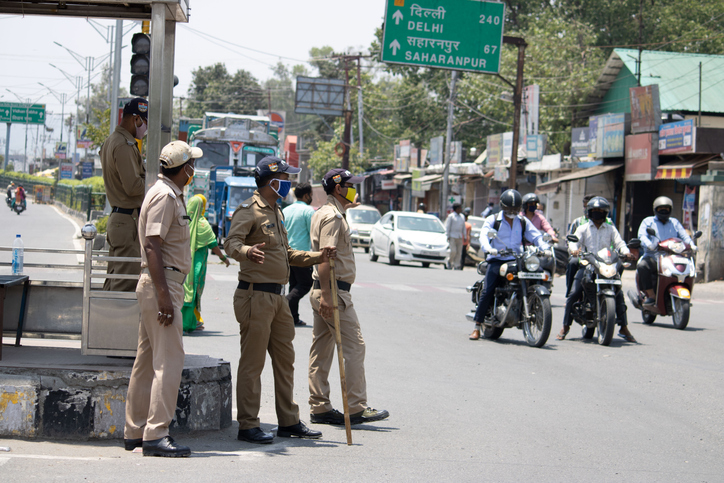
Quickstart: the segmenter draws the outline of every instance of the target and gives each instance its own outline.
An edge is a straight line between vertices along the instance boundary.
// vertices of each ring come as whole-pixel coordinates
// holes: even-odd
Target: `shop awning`
[[[392,178],[396,181],[403,181],[412,178],[412,175],[408,173],[409,174],[397,174]]]
[[[561,168],[561,154],[555,154],[553,155],[547,155],[543,156],[542,161],[530,162],[525,166],[525,171],[532,172],[546,172],[560,170]]]
[[[686,179],[690,178],[694,170],[706,164],[717,155],[711,155],[704,158],[692,159],[687,161],[668,163],[657,168],[655,179]]]
[[[427,175],[412,179],[412,191],[428,191],[431,187],[433,183],[442,181],[442,175],[431,174],[433,175]]]
[[[555,191],[561,183],[568,182],[575,180],[596,176],[623,167],[622,162],[617,164],[606,164],[580,170],[541,184],[537,185],[535,191],[537,194],[541,194],[553,191]]]

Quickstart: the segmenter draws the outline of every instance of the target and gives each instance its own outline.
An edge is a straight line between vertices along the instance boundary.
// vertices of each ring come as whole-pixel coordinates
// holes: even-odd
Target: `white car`
[[[350,228],[352,247],[363,247],[366,253],[369,251],[370,239],[370,235],[372,227],[381,217],[379,211],[373,206],[360,205],[360,206],[346,210],[346,217]]]
[[[390,265],[397,265],[401,261],[413,261],[422,263],[423,268],[433,263],[446,265],[450,251],[444,226],[436,216],[412,212],[392,211],[385,214],[372,228],[369,256],[371,261],[377,261],[379,256],[387,257]]]

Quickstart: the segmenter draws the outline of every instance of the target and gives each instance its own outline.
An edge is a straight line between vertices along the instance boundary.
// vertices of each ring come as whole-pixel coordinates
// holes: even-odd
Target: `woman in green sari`
[[[204,329],[203,320],[200,313],[200,302],[205,283],[208,254],[209,249],[225,263],[228,268],[230,264],[227,257],[221,252],[212,229],[204,215],[206,207],[206,198],[202,195],[195,195],[188,201],[187,212],[190,218],[189,226],[191,251],[193,258],[192,270],[186,278],[184,285],[184,303],[182,310],[184,332],[190,332],[194,330]]]

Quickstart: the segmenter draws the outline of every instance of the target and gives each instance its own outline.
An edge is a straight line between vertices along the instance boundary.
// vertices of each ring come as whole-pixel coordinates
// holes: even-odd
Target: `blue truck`
[[[255,179],[249,173],[241,172],[234,173],[233,166],[215,166],[210,169],[209,180],[207,215],[209,222],[217,236],[219,243],[223,242],[229,231],[232,216],[237,207],[245,200],[251,197],[256,189]]]

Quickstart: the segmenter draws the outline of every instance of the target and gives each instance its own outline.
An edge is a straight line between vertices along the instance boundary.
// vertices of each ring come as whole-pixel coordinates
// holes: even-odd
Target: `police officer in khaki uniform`
[[[307,266],[326,261],[334,254],[334,248],[327,246],[320,252],[295,251],[289,246],[282,212],[276,201],[287,196],[291,186],[289,175],[301,171],[274,156],[267,156],[259,162],[255,170],[257,189],[252,197],[244,201],[235,211],[224,247],[226,254],[240,262],[239,281],[234,296],[234,311],[240,327],[241,343],[236,389],[237,401],[238,439],[254,443],[272,443],[273,434],[261,430],[258,415],[261,399],[261,373],[264,366],[267,350],[271,358],[274,375],[276,411],[279,425],[277,435],[281,437],[321,438],[321,432],[310,430],[299,419],[299,409],[293,398],[294,328],[293,317],[283,290],[289,279],[290,265]]]
[[[349,228],[345,214],[347,208],[358,206],[356,190],[352,185],[363,182],[363,177],[354,177],[346,169],[332,169],[323,178],[323,186],[328,196],[327,201],[313,216],[311,226],[312,250],[331,245],[336,247],[335,267],[341,335],[351,423],[356,424],[381,420],[389,417],[388,411],[367,407],[366,381],[364,368],[365,347],[350,291],[355,279],[356,269]],[[314,314],[313,339],[310,351],[309,370],[309,379],[311,423],[344,424],[344,415],[332,407],[330,400],[329,371],[334,358],[335,336],[329,262],[323,262],[314,268],[313,279],[313,289],[310,296]]]
[[[189,221],[182,190],[193,178],[195,160],[203,155],[202,149],[192,148],[183,141],[174,141],[164,147],[160,156],[161,172],[155,185],[148,191],[140,211],[138,234],[142,248],[142,271],[136,290],[141,314],[137,354],[130,378],[126,403],[126,420],[124,436],[125,450],[131,450],[142,445],[144,456],[189,456],[190,448],[175,443],[169,435],[169,426],[174,416],[184,362],[184,352],[182,339],[183,323],[181,312],[184,296],[183,283],[191,268]]]
[[[147,130],[148,101],[142,98],[134,98],[124,106],[122,121],[102,145],[100,152],[106,195],[112,209],[107,222],[107,239],[109,246],[109,257],[141,257],[137,223],[139,211],[144,198],[145,188],[145,167],[136,140],[144,137]],[[141,269],[139,262],[108,262],[107,274],[139,274]],[[105,279],[103,290],[135,291],[137,280],[113,279]]]

